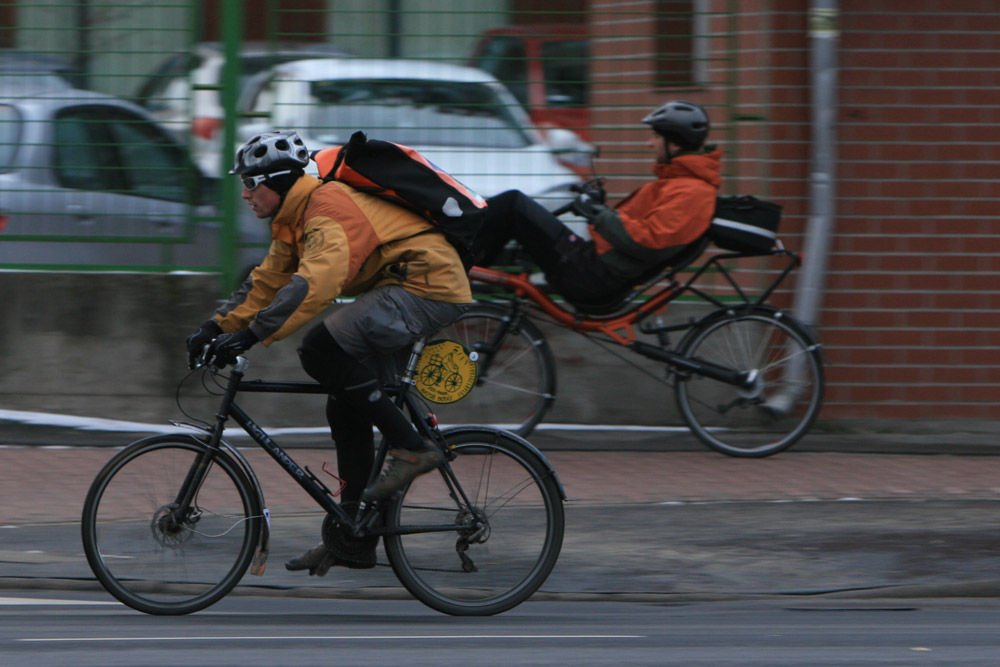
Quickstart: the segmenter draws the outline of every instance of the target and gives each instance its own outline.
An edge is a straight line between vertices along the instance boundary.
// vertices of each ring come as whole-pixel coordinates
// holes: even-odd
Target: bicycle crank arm
[[[678,353],[641,341],[635,341],[631,344],[631,348],[640,354],[668,364],[673,367],[686,372],[706,377],[744,389],[752,388],[758,374],[757,370],[745,371],[739,371],[703,360],[684,356]]]

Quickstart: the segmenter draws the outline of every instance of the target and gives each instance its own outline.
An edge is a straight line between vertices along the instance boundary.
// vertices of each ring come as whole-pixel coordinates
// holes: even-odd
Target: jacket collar
[[[721,184],[721,150],[714,150],[707,153],[688,153],[675,156],[670,163],[654,165],[654,173],[659,179],[684,177],[700,179],[716,187]]]
[[[322,184],[320,180],[310,175],[303,175],[292,186],[271,222],[272,239],[292,244],[297,241],[296,229],[300,227],[303,214],[312,192]]]

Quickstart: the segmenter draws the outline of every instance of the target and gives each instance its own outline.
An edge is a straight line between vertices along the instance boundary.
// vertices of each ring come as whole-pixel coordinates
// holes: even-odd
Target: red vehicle
[[[539,24],[535,25],[501,27],[484,31],[467,64],[488,71],[505,84],[525,107],[536,125],[542,129],[560,127],[572,130],[585,139],[589,138],[589,43],[585,25]]]

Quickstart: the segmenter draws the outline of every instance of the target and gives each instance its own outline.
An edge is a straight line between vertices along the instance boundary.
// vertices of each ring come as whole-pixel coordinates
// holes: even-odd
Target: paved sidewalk
[[[566,540],[559,564],[541,594],[602,596],[622,594],[660,596],[676,600],[732,596],[817,593],[891,595],[1000,595],[1000,546],[1000,456],[973,454],[864,453],[797,448],[767,459],[734,459],[701,449],[666,451],[569,450],[555,439],[547,453],[568,494]],[[0,445],[0,586],[93,585],[79,542],[77,523],[87,486],[114,450],[80,444],[60,447]],[[264,578],[246,577],[245,585],[317,596],[399,590],[389,567],[364,572],[335,569],[323,580],[285,572],[280,563],[316,542],[320,517],[301,513],[314,504],[262,451],[247,450],[273,512],[272,556]],[[314,447],[291,449],[296,460],[316,471],[335,460],[332,450]],[[627,447],[628,435],[617,442]]]

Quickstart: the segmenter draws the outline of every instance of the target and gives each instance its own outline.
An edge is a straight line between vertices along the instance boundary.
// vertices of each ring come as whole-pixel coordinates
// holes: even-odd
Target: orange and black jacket
[[[340,182],[325,183],[307,174],[297,179],[271,223],[272,239],[268,254],[239,289],[216,312],[214,318],[225,332],[237,331],[248,326],[266,345],[286,337],[324,311],[339,295],[355,296],[379,286],[395,284],[420,297],[452,303],[471,303],[472,295],[464,267],[455,248],[423,218],[403,208],[357,191]]]
[[[670,163],[656,165],[654,169],[657,179],[641,186],[613,209],[604,207],[591,221],[591,230],[597,252],[601,260],[613,274],[626,279],[634,279],[652,268],[665,263],[687,245],[696,240],[707,231],[714,213],[718,191],[721,183],[721,151],[713,150],[705,153],[689,153],[675,156]]]

